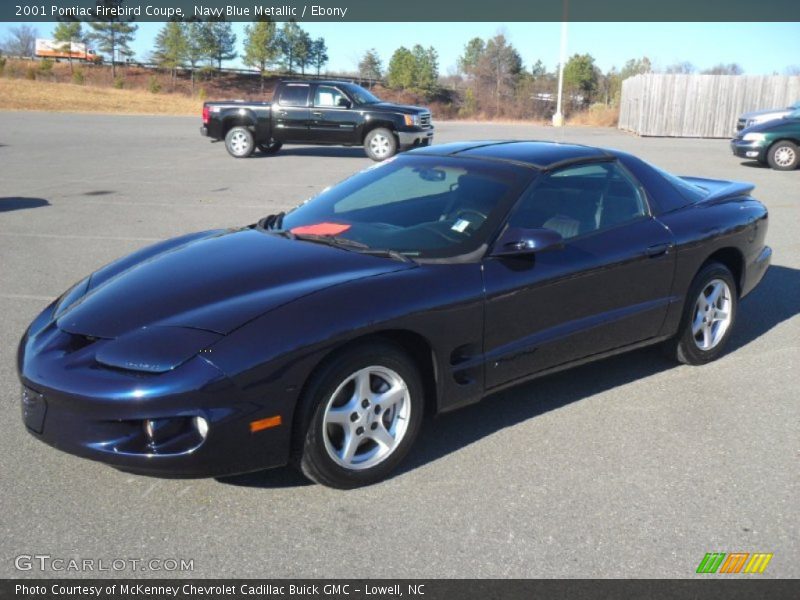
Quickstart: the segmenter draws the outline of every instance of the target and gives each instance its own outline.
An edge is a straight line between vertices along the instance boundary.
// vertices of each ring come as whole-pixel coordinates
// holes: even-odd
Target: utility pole
[[[563,16],[561,34],[561,39],[560,56],[558,81],[557,104],[556,112],[553,116],[552,120],[554,127],[560,127],[564,125],[564,116],[562,110],[563,82],[564,69],[566,60],[567,34],[567,26],[568,0],[563,0]]]

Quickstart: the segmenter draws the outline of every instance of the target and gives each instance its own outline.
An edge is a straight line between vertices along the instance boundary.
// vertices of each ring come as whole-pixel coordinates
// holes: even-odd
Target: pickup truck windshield
[[[497,228],[522,189],[537,174],[534,170],[510,164],[492,163],[473,159],[417,155],[403,155],[361,172],[288,213],[273,231],[334,236],[362,244],[369,249],[395,251],[414,258],[447,258],[467,254],[480,248]]]
[[[359,86],[354,84],[348,84],[345,88],[348,93],[355,102],[359,104],[373,104],[381,102],[381,100],[370,92]]]

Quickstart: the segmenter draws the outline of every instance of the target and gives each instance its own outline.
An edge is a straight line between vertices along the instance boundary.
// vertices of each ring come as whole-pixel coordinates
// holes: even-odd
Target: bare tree
[[[8,36],[4,44],[4,51],[9,55],[23,57],[33,57],[35,54],[35,41],[38,35],[38,30],[25,24],[11,28]]]

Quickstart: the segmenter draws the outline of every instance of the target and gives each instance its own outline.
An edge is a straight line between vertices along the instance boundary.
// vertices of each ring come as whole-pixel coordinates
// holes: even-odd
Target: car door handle
[[[650,246],[646,248],[645,253],[647,256],[652,258],[666,254],[672,247],[672,244],[668,243],[663,243]]]
[[[279,113],[280,116],[287,116],[289,114],[288,111],[282,110],[280,110]]]
[[[311,115],[318,117],[322,117],[323,115],[323,113],[319,111],[312,111]]]

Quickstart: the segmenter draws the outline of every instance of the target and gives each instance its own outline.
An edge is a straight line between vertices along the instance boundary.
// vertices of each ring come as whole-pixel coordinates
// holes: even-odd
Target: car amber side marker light
[[[251,433],[254,433],[263,430],[279,426],[282,424],[282,418],[280,415],[270,417],[250,422],[250,429]]]

